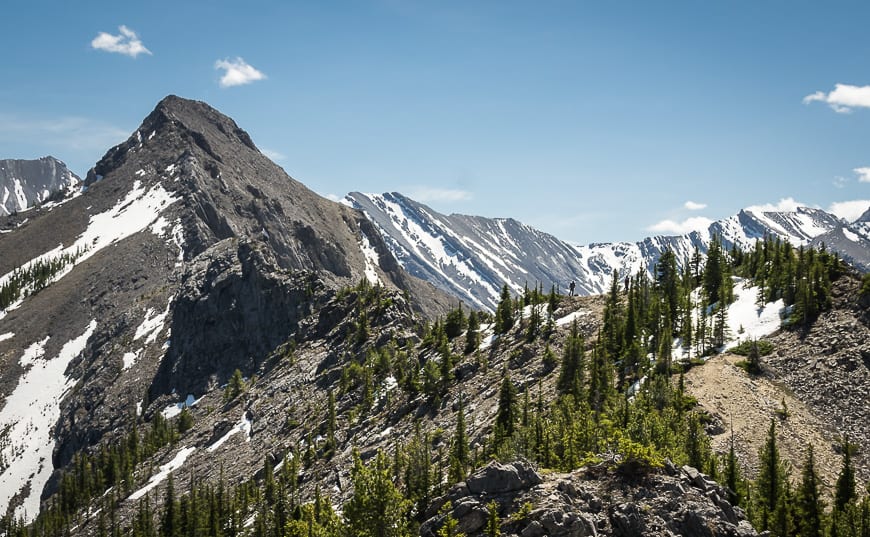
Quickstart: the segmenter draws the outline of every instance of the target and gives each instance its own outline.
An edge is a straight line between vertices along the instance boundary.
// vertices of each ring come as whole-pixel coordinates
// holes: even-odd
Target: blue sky
[[[634,240],[655,232],[671,232],[730,215],[749,205],[801,203],[828,209],[838,202],[870,199],[870,34],[866,30],[870,7],[866,2],[712,2],[410,1],[396,0],[296,2],[220,1],[83,2],[6,0],[0,44],[5,70],[0,92],[0,158],[26,158],[54,154],[82,175],[113,145],[126,138],[164,95],[173,94],[205,101],[235,119],[288,173],[321,194],[400,191],[441,211],[515,218],[571,242]],[[855,206],[836,205],[842,215],[855,213]]]

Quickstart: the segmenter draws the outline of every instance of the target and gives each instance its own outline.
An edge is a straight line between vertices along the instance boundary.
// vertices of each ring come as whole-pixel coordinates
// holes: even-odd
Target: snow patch
[[[0,342],[4,341],[13,337],[14,337],[14,333],[10,332],[6,333],[0,334]]]
[[[555,324],[558,326],[563,326],[571,323],[579,318],[590,314],[590,311],[581,309],[571,313],[567,315],[556,320]]]
[[[135,363],[138,357],[138,353],[128,352],[122,356],[123,364],[123,369],[126,370],[131,368]]]
[[[179,415],[184,408],[188,408],[195,405],[200,401],[192,394],[188,394],[187,398],[184,401],[172,404],[161,411],[162,416],[166,419],[170,419]]]
[[[36,342],[27,348],[19,360],[19,364],[22,368],[26,368],[35,363],[35,360],[43,357],[45,352],[44,348],[50,337],[46,336],[42,341]]]
[[[846,228],[843,228],[843,234],[847,239],[852,241],[855,242],[860,242],[861,238],[855,233]]]
[[[162,210],[179,200],[174,197],[159,184],[147,190],[140,181],[136,180],[130,192],[111,209],[91,217],[88,227],[74,243],[66,247],[62,244],[25,263],[21,268],[26,270],[38,262],[52,260],[66,254],[71,256],[80,253],[79,257],[71,264],[54,276],[50,283],[56,282],[71,271],[75,265],[84,261],[103,249],[146,228],[157,220]],[[0,286],[8,282],[13,276],[14,270],[0,277]],[[20,305],[20,301],[8,309],[12,309]]]
[[[169,221],[165,217],[161,216],[151,225],[151,231],[156,235],[161,237],[164,235],[165,229],[169,226]]]
[[[162,330],[172,302],[171,298],[165,310],[157,315],[152,308],[148,309],[144,320],[137,328],[134,337],[134,341],[138,340],[146,336],[145,345],[148,345],[155,341],[157,337]]]
[[[148,482],[145,486],[131,494],[127,500],[134,501],[140,499],[153,489],[160,483],[167,478],[170,473],[183,466],[190,454],[197,449],[194,447],[183,447],[171,461],[161,466],[160,471],[156,474],[152,475]]]
[[[371,244],[367,236],[363,232],[360,243],[360,247],[365,259],[365,276],[370,283],[375,284],[381,283],[376,269],[379,265],[379,255],[375,249]]]
[[[248,416],[248,412],[245,412],[238,423],[223,436],[206,449],[209,453],[213,452],[226,442],[232,435],[239,433],[244,433],[246,438],[245,442],[249,442],[251,437],[250,433],[251,431],[253,422]]]
[[[44,346],[48,339],[30,346],[20,360],[32,366],[20,378],[18,384],[6,400],[5,405],[0,413],[0,428],[9,428],[7,437],[9,441],[2,454],[9,464],[0,476],[0,512],[5,512],[12,497],[29,484],[29,491],[20,506],[15,509],[15,516],[31,521],[38,515],[40,508],[40,496],[53,471],[52,458],[55,442],[52,432],[55,424],[60,416],[60,402],[75,382],[64,374],[70,362],[84,351],[87,342],[97,327],[97,322],[93,319],[82,334],[64,344],[57,356],[53,359],[36,361],[36,358],[44,356]]]
[[[727,315],[731,338],[725,343],[727,347],[745,340],[761,338],[774,332],[781,327],[781,314],[785,308],[782,298],[772,303],[767,303],[760,307],[755,303],[760,289],[756,286],[748,287],[741,278],[734,278],[734,288],[735,300],[728,308]]]

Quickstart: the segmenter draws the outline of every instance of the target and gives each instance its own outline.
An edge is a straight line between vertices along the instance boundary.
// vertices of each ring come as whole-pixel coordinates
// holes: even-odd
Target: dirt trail
[[[726,453],[730,445],[730,424],[733,417],[735,448],[742,463],[744,474],[753,478],[757,475],[759,450],[766,440],[771,417],[776,420],[777,442],[782,458],[796,462],[791,469],[792,482],[798,481],[807,448],[811,443],[814,447],[817,468],[827,493],[831,493],[842,464],[842,457],[833,450],[837,442],[828,424],[780,385],[763,376],[751,378],[735,364],[745,357],[725,354],[712,357],[705,365],[693,367],[685,375],[686,391],[697,398],[700,405],[720,420],[724,431],[711,437],[713,449],[719,453]],[[787,417],[782,418],[777,415],[784,399],[788,412]]]

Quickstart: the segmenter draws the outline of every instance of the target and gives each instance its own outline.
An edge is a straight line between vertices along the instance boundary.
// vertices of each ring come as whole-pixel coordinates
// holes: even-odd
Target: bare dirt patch
[[[753,478],[758,474],[758,453],[766,439],[771,418],[776,422],[777,443],[783,459],[793,461],[795,465],[791,469],[791,480],[798,481],[808,445],[814,445],[817,468],[827,493],[831,492],[842,465],[842,458],[833,448],[839,444],[836,435],[823,416],[816,415],[809,407],[796,398],[783,386],[765,376],[751,377],[735,364],[745,357],[729,354],[714,356],[703,365],[692,368],[685,375],[686,392],[697,398],[699,404],[722,423],[721,433],[711,435],[712,448],[719,453],[727,453],[732,438],[730,428],[733,422],[735,448],[746,476]],[[783,400],[788,412],[783,418],[776,412],[783,408]]]

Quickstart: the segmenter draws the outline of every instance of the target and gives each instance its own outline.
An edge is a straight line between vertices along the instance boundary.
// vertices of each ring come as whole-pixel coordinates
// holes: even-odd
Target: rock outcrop
[[[458,522],[457,529],[472,537],[481,536],[489,519],[489,505],[496,505],[502,535],[528,537],[563,537],[610,536],[619,537],[664,536],[708,537],[719,536],[748,537],[757,535],[740,508],[727,502],[727,491],[702,473],[689,466],[678,468],[668,461],[662,470],[636,475],[628,475],[599,466],[583,468],[570,473],[537,472],[527,461],[515,461],[507,464],[494,462],[478,470],[431,505],[420,531],[422,537],[434,537],[449,513]],[[450,512],[443,508],[450,501]]]

